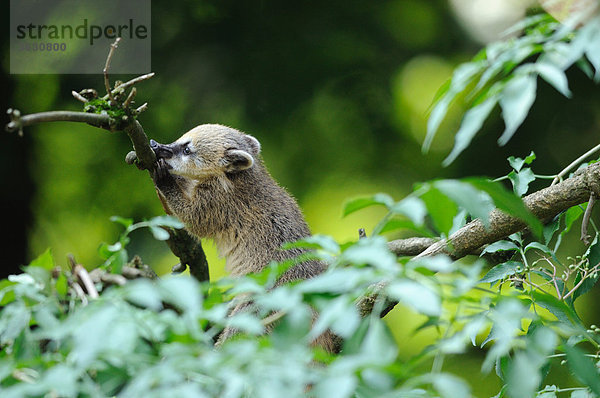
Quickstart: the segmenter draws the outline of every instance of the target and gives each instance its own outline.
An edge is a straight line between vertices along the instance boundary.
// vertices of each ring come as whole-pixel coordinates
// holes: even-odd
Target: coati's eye
[[[190,155],[191,153],[191,151],[189,147],[187,145],[185,148],[184,146],[183,153],[185,155]]]

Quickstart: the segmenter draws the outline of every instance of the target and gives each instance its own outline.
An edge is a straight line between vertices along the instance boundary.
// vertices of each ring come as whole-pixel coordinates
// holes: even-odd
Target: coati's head
[[[232,128],[215,124],[205,124],[196,127],[186,133],[173,143],[166,145],[151,140],[150,144],[157,157],[164,159],[171,173],[195,180],[201,180],[213,176],[223,176],[227,173],[236,173],[254,167],[261,149],[260,144],[255,138]]]

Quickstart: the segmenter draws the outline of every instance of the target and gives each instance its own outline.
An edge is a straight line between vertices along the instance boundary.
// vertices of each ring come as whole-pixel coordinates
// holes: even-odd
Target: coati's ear
[[[261,150],[261,146],[258,140],[252,136],[250,135],[245,134],[244,137],[245,140],[250,147],[251,151],[252,154],[257,155],[259,154]]]
[[[233,149],[225,151],[223,162],[224,166],[226,172],[235,172],[244,170],[249,168],[253,166],[254,162],[254,158],[247,152],[242,150],[236,149]]]

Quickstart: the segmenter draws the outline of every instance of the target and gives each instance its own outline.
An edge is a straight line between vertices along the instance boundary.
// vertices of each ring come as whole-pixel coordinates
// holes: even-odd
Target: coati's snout
[[[168,159],[172,157],[174,153],[174,152],[170,146],[171,145],[160,144],[155,141],[156,140],[151,139],[150,142],[150,146],[158,158]]]

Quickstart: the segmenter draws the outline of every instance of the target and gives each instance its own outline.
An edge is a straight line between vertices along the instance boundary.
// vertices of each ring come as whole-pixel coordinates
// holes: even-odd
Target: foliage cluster
[[[326,397],[470,397],[469,375],[445,372],[444,361],[472,350],[485,349],[481,372],[495,372],[502,386],[497,397],[554,397],[564,393],[575,397],[600,396],[599,356],[600,328],[584,325],[574,304],[597,283],[600,264],[600,237],[595,225],[592,243],[585,251],[561,261],[561,242],[584,212],[584,206],[575,206],[543,225],[528,212],[520,199],[539,176],[532,171],[533,153],[525,158],[510,157],[511,172],[501,179],[512,182],[513,193],[504,188],[501,182],[482,178],[432,181],[416,185],[411,194],[398,202],[384,193],[348,202],[344,212],[350,214],[370,206],[384,206],[388,213],[370,236],[344,245],[327,236],[318,235],[290,244],[311,248],[314,256],[330,265],[328,271],[313,279],[275,287],[275,280],[291,264],[272,264],[259,274],[202,283],[186,276],[166,277],[157,281],[137,280],[118,287],[97,286],[101,297],[84,301],[72,288],[74,275],[58,266],[48,251],[18,274],[0,282],[0,391],[3,397],[44,396],[76,397],[80,396],[285,397],[305,396]],[[526,21],[527,35],[507,43],[491,45],[471,62],[459,68],[433,109],[429,142],[449,103],[466,90],[474,97],[473,107],[466,114],[448,163],[469,143],[496,103],[502,106],[506,128],[501,140],[507,141],[530,110],[538,74],[567,95],[564,71],[574,61],[597,77],[600,64],[589,40],[598,37],[598,20],[589,23],[579,30],[565,29],[551,20],[540,18]],[[448,237],[473,217],[485,223],[495,206],[527,222],[531,234],[518,233],[486,247],[482,254],[454,261],[448,257],[399,258],[391,253],[382,234],[401,229],[432,237]],[[400,360],[398,347],[381,317],[389,297],[428,319],[417,330],[438,329],[440,338],[416,356]],[[135,224],[129,219],[114,219],[126,228],[115,245],[101,244],[100,254],[110,272],[117,272],[129,259],[127,248],[132,230],[147,226],[158,240],[166,237],[160,226],[176,227],[178,223],[165,217]],[[346,340],[341,354],[332,356],[310,342],[328,328]],[[567,367],[578,381],[577,386],[556,386],[549,375],[552,369]],[[228,303],[235,296],[253,300],[253,311],[227,317]],[[373,292],[373,286],[379,287],[372,313],[362,317],[355,302]],[[572,50],[581,46],[571,63],[548,64],[555,48]],[[241,333],[215,350],[214,339],[225,326],[235,327]],[[485,272],[487,254],[504,259]],[[523,62],[540,53],[535,63]],[[313,323],[314,310],[320,315]]]

